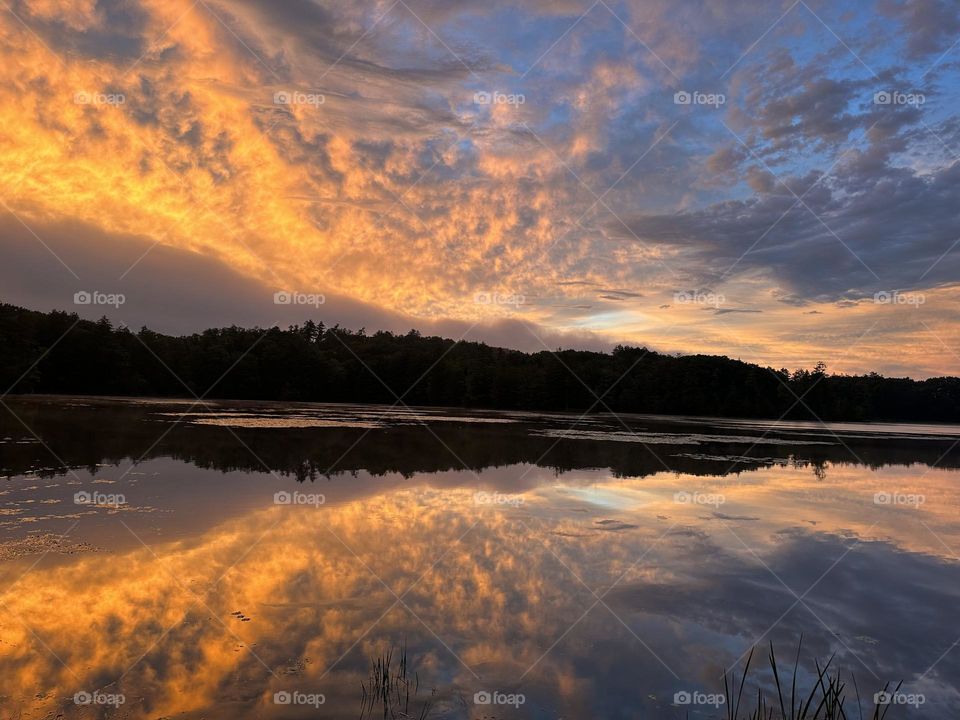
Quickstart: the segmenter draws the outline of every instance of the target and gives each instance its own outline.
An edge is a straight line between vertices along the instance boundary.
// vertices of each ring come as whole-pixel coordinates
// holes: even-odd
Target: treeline
[[[352,331],[310,322],[285,329],[219,328],[177,338],[142,329],[138,332],[113,327],[106,318],[94,323],[65,312],[43,313],[0,304],[0,391],[33,393],[222,398],[394,404],[400,395],[404,404],[529,410],[657,413],[762,418],[959,422],[960,418],[960,378],[950,377],[919,381],[903,378],[828,375],[823,364],[809,370],[771,369],[719,356],[694,355],[675,357],[640,348],[619,346],[611,353],[570,350],[530,353],[410,333]]]

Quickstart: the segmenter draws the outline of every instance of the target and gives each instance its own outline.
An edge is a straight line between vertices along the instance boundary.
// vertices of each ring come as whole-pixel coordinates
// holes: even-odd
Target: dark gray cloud
[[[251,327],[287,326],[312,319],[355,329],[405,331],[412,329],[456,339],[471,340],[533,352],[565,346],[609,351],[613,343],[588,332],[557,332],[517,318],[475,324],[458,320],[426,320],[328,292],[323,288],[279,288],[267,278],[247,278],[212,258],[151,243],[145,239],[108,234],[78,222],[43,224],[30,222],[30,231],[9,215],[0,215],[0,251],[6,261],[0,265],[1,301],[38,310],[65,310],[93,320],[104,316],[137,330],[142,326],[169,334],[188,334],[208,328],[235,325]],[[273,294],[281,290],[324,295],[324,304],[317,306],[276,305]],[[83,291],[125,295],[125,302],[118,307],[74,304],[74,293]]]
[[[949,0],[880,0],[877,7],[882,14],[897,19],[908,37],[907,47],[911,57],[917,59],[943,52],[957,40],[957,36],[960,31],[960,6]]]
[[[829,177],[819,173],[783,179],[794,195],[768,171],[755,167],[756,174],[769,180],[763,189],[780,190],[777,194],[762,193],[743,200],[722,201],[686,213],[639,216],[628,221],[632,230],[644,241],[678,247],[693,259],[702,279],[715,281],[726,274],[759,269],[768,270],[799,299],[839,299],[858,287],[864,295],[883,288],[915,288],[956,281],[960,275],[960,253],[944,255],[957,239],[960,216],[960,167],[955,162],[925,173],[890,164],[887,149],[874,144],[849,153]]]
[[[689,555],[700,558],[697,578],[677,578],[675,582],[655,584],[648,580],[618,587],[608,596],[612,608],[627,615],[637,606],[686,626],[692,625],[762,643],[773,640],[782,654],[794,650],[797,637],[804,637],[805,658],[837,656],[837,662],[869,688],[886,680],[901,681],[914,692],[932,690],[925,710],[932,717],[946,717],[956,698],[954,687],[960,678],[960,660],[948,656],[941,659],[935,675],[922,680],[921,675],[940,658],[954,638],[943,638],[943,629],[957,599],[947,577],[956,574],[956,567],[937,558],[906,552],[889,543],[790,529],[775,533],[761,563],[745,563],[701,533],[692,534],[686,544]],[[865,692],[862,684],[860,690],[869,698],[879,687]],[[686,559],[669,564],[680,568]],[[805,604],[795,602],[799,595]]]

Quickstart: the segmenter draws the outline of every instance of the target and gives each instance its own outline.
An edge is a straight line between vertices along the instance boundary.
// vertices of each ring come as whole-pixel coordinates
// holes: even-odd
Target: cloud
[[[932,54],[944,52],[955,41],[960,28],[960,9],[953,3],[946,0],[916,0],[912,3],[901,0],[883,0],[877,5],[880,12],[899,21],[908,38],[907,46],[909,57],[916,59],[926,58]]]
[[[862,167],[863,154],[854,152],[849,162],[834,172],[834,177],[819,181],[816,191],[803,195],[773,195],[716,203],[689,213],[637,217],[628,221],[633,232],[644,241],[677,247],[703,280],[715,281],[732,273],[762,268],[799,300],[840,299],[859,286],[861,297],[872,293],[869,288],[893,287],[916,288],[957,278],[960,271],[960,255],[947,252],[955,240],[958,219],[960,167],[954,164],[924,175],[906,168],[886,166],[882,173]],[[790,178],[795,185],[812,187],[811,178]]]
[[[31,228],[72,222],[120,241],[90,244],[91,252],[125,256],[203,257],[218,284],[224,271],[255,294],[262,287],[317,287],[374,317],[426,327],[510,326],[518,320],[591,346],[625,340],[646,343],[674,332],[662,308],[676,286],[711,285],[746,307],[859,300],[887,288],[933,289],[955,281],[956,178],[949,149],[960,137],[949,102],[957,93],[943,62],[925,79],[911,70],[922,54],[925,69],[947,50],[953,9],[939,1],[841,9],[824,2],[796,6],[764,36],[785,6],[768,19],[746,0],[713,0],[684,4],[657,0],[593,6],[583,2],[422,2],[403,4],[246,0],[238,2],[46,0],[14,3],[0,21],[4,81],[0,86],[0,176],[7,208]],[[719,341],[705,319],[682,313],[689,323],[681,349]],[[880,90],[926,93],[926,105],[873,102]],[[519,308],[473,302],[476,293],[519,294],[531,300]],[[724,102],[714,107],[674,102],[675,91],[723,94]],[[144,309],[144,316],[181,328],[206,314],[174,319],[184,308],[172,305],[166,320]],[[145,260],[127,275],[147,287],[162,276]],[[254,302],[237,302],[251,322],[263,322]],[[61,295],[74,280],[67,274],[54,284]]]
[[[535,352],[569,346],[609,351],[613,343],[589,331],[558,331],[532,322],[507,318],[472,322],[450,319],[427,320],[334,293],[323,286],[280,286],[251,279],[234,271],[229,265],[199,254],[163,247],[153,247],[149,239],[106,234],[89,225],[75,222],[36,224],[29,230],[9,215],[0,215],[0,250],[8,261],[0,267],[0,285],[4,290],[3,301],[41,310],[66,310],[95,321],[103,316],[136,330],[145,325],[156,331],[173,334],[189,334],[213,327],[237,325],[266,327],[296,324],[312,319],[353,329],[384,330],[402,333],[415,328],[424,333]],[[124,296],[121,306],[74,304],[74,293],[85,291]],[[323,297],[320,305],[276,304],[274,294],[282,291]]]

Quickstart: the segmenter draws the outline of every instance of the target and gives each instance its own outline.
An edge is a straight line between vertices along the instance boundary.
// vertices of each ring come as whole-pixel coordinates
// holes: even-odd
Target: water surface
[[[376,407],[47,397],[4,399],[0,422],[0,710],[15,717],[243,718],[357,717],[371,657],[403,644],[420,686],[413,705],[431,697],[436,718],[637,718],[719,717],[725,709],[681,702],[723,691],[721,674],[755,645],[772,641],[788,656],[803,634],[806,672],[819,655],[854,673],[865,698],[891,679],[924,704],[894,708],[888,717],[956,718],[960,712],[960,560],[959,427],[764,422],[628,416],[548,415]],[[75,694],[124,703],[77,705]],[[487,694],[515,704],[476,704]]]

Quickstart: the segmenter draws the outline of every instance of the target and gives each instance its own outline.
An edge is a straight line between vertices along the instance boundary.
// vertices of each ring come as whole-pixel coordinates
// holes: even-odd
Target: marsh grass
[[[832,668],[833,656],[821,667],[819,661],[815,662],[817,672],[812,687],[798,693],[798,678],[802,638],[799,642],[789,687],[785,687],[786,677],[782,677],[772,642],[770,646],[768,659],[773,678],[776,694],[770,701],[762,688],[758,688],[755,703],[752,708],[744,707],[744,691],[754,652],[750,652],[738,684],[735,671],[731,676],[725,670],[723,678],[726,698],[726,720],[867,720],[884,720],[891,706],[873,703],[872,714],[864,716],[864,705],[855,678],[851,673],[850,678],[854,692],[852,696],[840,670]],[[902,685],[902,681],[891,691],[887,682],[882,689],[882,693],[896,694]]]
[[[739,681],[736,671],[724,672],[725,720],[886,720],[891,704],[868,703],[867,715],[855,676],[851,673],[848,681],[843,679],[843,673],[835,667],[833,655],[822,665],[815,660],[816,673],[812,684],[805,690],[798,687],[802,641],[800,637],[790,678],[783,674],[772,643],[769,648],[768,662],[772,678],[772,687],[758,687],[754,698],[752,690],[745,699],[745,692],[755,653],[753,648],[748,655]],[[410,669],[405,640],[396,654],[393,647],[371,659],[368,682],[361,682],[362,694],[360,720],[371,720],[382,715],[383,720],[426,720],[432,711],[435,689],[424,699],[419,699],[420,689],[418,674]],[[898,693],[902,685],[901,681],[891,691],[889,682],[879,691],[888,696]]]
[[[376,657],[372,658],[368,682],[361,682],[362,693],[360,717],[363,720],[382,714],[383,720],[405,720],[409,718],[419,720],[426,720],[432,706],[433,691],[424,701],[418,700],[419,688],[419,678],[416,672],[409,675],[409,665],[405,640],[400,648],[399,657],[396,663],[393,647]]]

